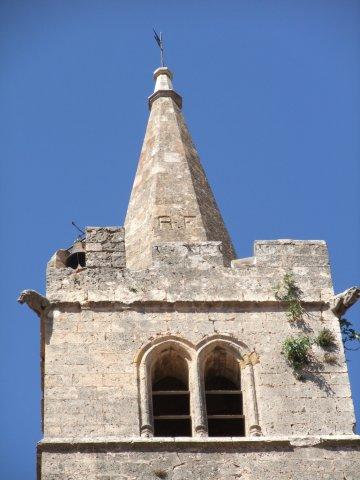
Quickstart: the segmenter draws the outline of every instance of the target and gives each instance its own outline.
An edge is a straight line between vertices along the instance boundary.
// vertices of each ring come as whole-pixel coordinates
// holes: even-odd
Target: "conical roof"
[[[152,264],[152,246],[165,242],[185,242],[191,244],[207,241],[221,241],[223,245],[224,263],[228,264],[235,256],[234,249],[220,213],[181,112],[182,99],[172,88],[172,74],[168,68],[163,67],[154,71],[155,91],[149,98],[150,115],[125,221],[126,255],[127,267],[133,269],[144,269]]]

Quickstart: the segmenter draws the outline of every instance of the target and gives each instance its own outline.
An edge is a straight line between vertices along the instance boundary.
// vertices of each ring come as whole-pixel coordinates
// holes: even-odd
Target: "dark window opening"
[[[233,390],[237,388],[237,385],[236,385],[230,380],[222,376],[218,376],[215,374],[211,374],[211,372],[210,371],[210,375],[207,376],[205,386],[206,390]]]
[[[158,359],[153,369],[152,400],[154,423],[154,436],[174,437],[175,436],[191,436],[190,398],[190,394],[188,388],[188,374],[187,365],[185,361],[178,353],[171,349],[167,349]]]
[[[208,433],[210,437],[227,436],[245,436],[245,427],[243,411],[243,403],[240,380],[240,372],[238,363],[235,357],[220,347],[216,347],[207,358],[205,365],[205,389],[206,407],[208,423]]]
[[[158,418],[154,420],[154,437],[174,437],[191,436],[191,422],[190,418],[184,419],[175,418],[169,419]]]
[[[241,436],[245,436],[244,425],[244,419],[240,419],[232,418],[222,419],[208,418],[208,429],[210,437],[222,437],[231,436],[236,437]]]
[[[70,254],[66,261],[66,266],[72,268],[72,269],[76,269],[80,266],[85,268],[86,262],[85,252],[75,252],[77,253]]]
[[[179,391],[186,389],[186,386],[183,381],[180,380],[175,377],[171,377],[170,376],[163,378],[155,383],[153,385],[153,391],[162,391],[181,390]]]
[[[231,391],[222,391],[206,390],[206,399],[207,415],[242,415],[243,411],[242,398],[242,393],[237,390]]]

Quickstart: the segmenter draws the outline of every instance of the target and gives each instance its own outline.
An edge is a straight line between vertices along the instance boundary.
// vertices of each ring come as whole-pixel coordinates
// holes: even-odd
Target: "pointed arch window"
[[[204,365],[204,378],[206,406],[206,411],[208,427],[208,434],[210,437],[227,436],[245,436],[245,420],[243,412],[243,396],[241,388],[241,377],[239,364],[236,357],[228,350],[220,346],[215,346],[206,357]]]
[[[184,357],[180,352],[170,345],[165,348],[158,354],[153,363],[151,374],[151,383],[154,436],[166,437],[191,436],[190,396],[189,387],[189,375],[187,362]]]

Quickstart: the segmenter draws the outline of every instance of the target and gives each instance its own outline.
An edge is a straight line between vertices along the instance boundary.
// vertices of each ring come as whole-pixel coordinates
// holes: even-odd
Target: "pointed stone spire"
[[[228,265],[235,256],[232,244],[202,167],[181,112],[182,99],[172,88],[172,74],[167,67],[160,67],[154,73],[155,91],[149,98],[150,115],[125,221],[126,255],[127,267],[133,269],[144,269],[152,264],[152,246],[165,242],[185,242],[191,244],[208,241],[221,241],[223,246],[224,264]]]

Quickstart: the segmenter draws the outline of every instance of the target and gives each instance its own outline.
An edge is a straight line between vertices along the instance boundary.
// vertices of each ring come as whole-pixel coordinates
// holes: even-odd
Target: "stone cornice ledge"
[[[234,299],[226,300],[212,300],[208,299],[200,300],[187,300],[183,301],[175,300],[139,300],[131,302],[124,302],[116,300],[86,300],[62,301],[58,299],[51,301],[50,309],[73,307],[88,309],[96,307],[116,307],[126,310],[139,308],[146,306],[150,306],[154,307],[159,306],[166,305],[175,309],[190,305],[196,307],[215,305],[234,306],[242,307],[245,309],[251,307],[276,307],[285,311],[286,307],[286,302],[264,299],[265,300],[254,299],[238,300]],[[316,308],[320,309],[324,307],[328,309],[330,305],[328,301],[318,300],[311,301],[305,300],[302,303],[304,307],[309,309]]]
[[[204,438],[182,437],[159,437],[153,438],[131,437],[127,438],[119,437],[77,438],[45,438],[38,443],[38,449],[42,451],[58,449],[63,450],[69,450],[87,448],[119,448],[123,450],[137,448],[135,447],[144,448],[172,447],[176,445],[186,447],[212,447],[223,448],[227,446],[262,447],[280,446],[289,448],[294,447],[308,447],[347,446],[352,445],[360,447],[360,435],[330,435],[326,436],[302,436],[240,437],[228,437]]]
[[[179,108],[180,110],[182,107],[182,98],[178,93],[173,90],[158,90],[148,97],[148,105],[150,110],[155,100],[162,97],[168,97],[172,98]]]

